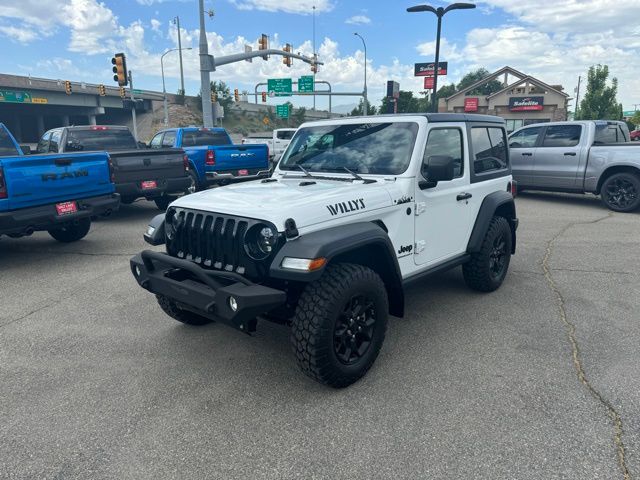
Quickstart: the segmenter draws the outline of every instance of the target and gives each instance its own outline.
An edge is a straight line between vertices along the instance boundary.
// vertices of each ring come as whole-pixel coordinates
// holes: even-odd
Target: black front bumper
[[[191,180],[189,176],[161,179],[157,179],[157,188],[147,189],[143,189],[141,186],[142,181],[122,183],[118,183],[116,178],[115,190],[123,197],[136,198],[144,197],[148,199],[156,198],[166,194],[178,194],[186,192],[188,188],[191,184]]]
[[[139,285],[152,293],[166,297],[175,302],[181,308],[224,323],[247,333],[254,330],[256,316],[266,313],[286,303],[286,295],[283,291],[256,284],[237,274],[229,272],[207,270],[190,261],[172,257],[166,254],[147,250],[133,257],[130,261],[131,270]],[[237,305],[237,310],[232,310],[232,297]]]
[[[0,234],[11,234],[22,235],[34,231],[50,230],[86,217],[108,214],[118,210],[120,202],[120,196],[117,193],[77,200],[78,212],[66,215],[57,215],[56,204],[52,204],[26,208],[7,212],[0,212]]]

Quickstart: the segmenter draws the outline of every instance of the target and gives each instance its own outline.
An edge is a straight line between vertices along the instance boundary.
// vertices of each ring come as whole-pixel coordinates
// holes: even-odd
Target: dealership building
[[[506,120],[508,132],[529,124],[553,121],[567,121],[568,104],[569,96],[563,92],[563,87],[558,85],[549,85],[536,78],[522,73],[510,67],[506,66],[464,89],[447,98],[440,98],[438,108],[439,112],[488,114],[502,117]],[[488,83],[496,80],[502,84],[502,89],[489,95],[478,94],[478,90]]]

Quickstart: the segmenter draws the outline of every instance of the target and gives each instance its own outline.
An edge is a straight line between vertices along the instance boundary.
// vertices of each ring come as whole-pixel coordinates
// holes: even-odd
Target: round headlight
[[[277,232],[275,232],[273,228],[265,226],[259,231],[257,240],[258,246],[261,252],[267,255],[271,254],[276,245],[277,237]]]

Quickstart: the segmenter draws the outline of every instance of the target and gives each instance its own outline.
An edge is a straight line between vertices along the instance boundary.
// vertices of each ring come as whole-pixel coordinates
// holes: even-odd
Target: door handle
[[[522,156],[532,156],[532,153],[528,153],[524,152],[526,153],[521,153]]]
[[[565,152],[564,155],[567,156],[576,156],[576,153],[574,152]]]
[[[70,158],[59,158],[54,160],[54,164],[57,166],[68,166],[72,164],[72,159]]]
[[[463,193],[456,196],[457,201],[460,201],[467,200],[471,198],[472,198],[472,194],[468,193]]]

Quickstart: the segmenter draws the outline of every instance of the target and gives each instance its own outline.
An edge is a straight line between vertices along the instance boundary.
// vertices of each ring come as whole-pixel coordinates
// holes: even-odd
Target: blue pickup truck
[[[14,238],[29,235],[36,231],[46,231],[56,240],[67,243],[82,239],[90,230],[92,216],[107,215],[119,208],[120,198],[115,192],[109,155],[103,152],[60,154],[26,155],[5,126],[0,122],[0,236],[7,235]]]
[[[223,185],[228,183],[262,178],[270,176],[269,154],[267,145],[234,145],[225,129],[221,128],[208,128],[186,127],[180,128],[166,129],[158,132],[152,139],[149,145],[151,149],[171,147],[183,149],[189,159],[191,182],[190,193],[200,190],[214,184]]]

